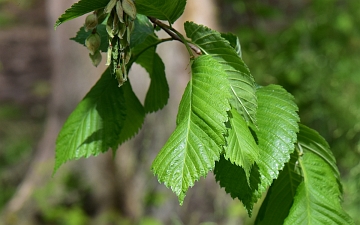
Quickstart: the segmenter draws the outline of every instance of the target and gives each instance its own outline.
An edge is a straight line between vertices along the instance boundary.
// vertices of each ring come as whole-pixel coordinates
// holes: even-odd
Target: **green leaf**
[[[226,192],[230,193],[232,197],[238,197],[244,204],[250,215],[252,210],[253,205],[262,195],[271,184],[278,176],[279,171],[283,169],[285,163],[289,161],[290,155],[294,150],[294,144],[296,141],[296,134],[298,131],[298,124],[299,118],[296,112],[298,109],[292,96],[281,87],[276,85],[268,85],[270,86],[258,88],[256,94],[258,99],[257,120],[257,128],[252,129],[256,132],[256,137],[259,143],[260,153],[256,164],[259,166],[260,178],[257,177],[253,178],[250,174],[250,180],[255,179],[258,184],[256,188],[252,188],[249,193],[243,193],[238,196],[235,194],[242,192],[237,187],[229,182],[227,183],[222,181],[220,177],[216,177],[222,187],[225,187]],[[224,172],[222,168],[218,168],[218,172]],[[233,179],[240,179],[237,174]],[[246,180],[246,177],[245,177],[240,180]]]
[[[132,48],[140,44],[145,41],[145,40],[148,36],[152,36],[156,37],[154,32],[154,28],[153,25],[146,16],[139,14],[137,14],[137,17],[135,21],[133,33],[132,31],[131,36],[131,41],[130,43]]]
[[[341,188],[340,178],[340,174],[337,167],[335,158],[332,153],[328,144],[324,138],[315,131],[309,128],[304,125],[300,124],[300,131],[301,131],[298,135],[298,139],[300,143],[301,140],[301,145],[300,145],[303,150],[307,150],[312,152],[320,157],[329,164],[333,172],[334,177],[335,176],[340,187]]]
[[[349,224],[355,224],[349,216],[343,209],[340,202],[341,196],[341,192],[338,183],[338,169],[334,168],[335,160],[327,144],[321,136],[315,131],[307,127],[302,125],[299,132],[297,149],[301,156],[299,159],[299,166],[303,177],[303,181],[299,186],[297,190],[293,205],[290,211],[289,215],[286,219],[284,224],[336,224],[340,225]]]
[[[122,90],[123,89],[126,105],[126,118],[124,122],[123,129],[122,129],[120,134],[119,145],[126,141],[138,133],[138,132],[142,126],[145,116],[145,112],[144,108],[139,100],[133,91],[130,82],[130,79],[121,86]]]
[[[109,43],[108,40],[108,35],[106,30],[106,26],[103,24],[101,24],[97,26],[97,33],[100,35],[101,39],[100,51],[105,52],[107,52]],[[87,38],[92,32],[93,31],[90,31],[86,32],[84,27],[81,27],[79,31],[77,33],[75,37],[71,38],[70,39],[84,46],[85,46],[85,41]]]
[[[228,41],[223,38],[221,34],[204,26],[196,24],[192,22],[185,22],[185,29],[187,36],[207,54],[212,55],[216,60],[222,64],[223,68],[226,72],[231,86],[232,97],[230,102],[244,118],[248,122],[256,124],[256,119],[257,101],[255,93],[255,87],[254,80],[248,68],[235,50]]]
[[[258,160],[259,153],[259,149],[246,123],[239,113],[233,108],[229,114],[229,123],[228,136],[226,137],[227,143],[225,147],[225,154],[224,152],[225,159],[230,160],[230,162],[234,164],[242,167],[245,171],[246,176],[249,183],[250,172],[254,162]]]
[[[177,127],[153,162],[152,169],[158,177],[159,181],[163,183],[179,196],[180,205],[182,203],[187,191],[201,176],[204,176],[215,167],[215,161],[219,160],[222,147],[225,143],[224,135],[226,131],[225,123],[228,119],[227,112],[230,108],[228,101],[230,95],[228,90],[229,86],[226,76],[220,64],[210,56],[200,56],[193,61],[192,68],[192,77],[187,86],[181,101],[177,118]]]
[[[54,26],[55,29],[61,24],[69,20],[74,19],[88,13],[105,7],[109,1],[110,0],[80,0],[80,1],[74,4],[61,15],[56,22]]]
[[[285,219],[288,215],[293,202],[297,187],[298,187],[302,180],[301,174],[299,176],[297,161],[298,157],[296,153],[293,153],[289,162],[285,164],[284,168],[280,173],[278,178],[274,182],[271,186],[268,191],[265,199],[262,204],[256,219],[255,224],[258,225],[282,225]]]
[[[222,37],[228,41],[229,41],[230,45],[234,48],[239,57],[242,58],[242,54],[241,49],[240,41],[238,37],[232,33],[221,33],[221,37]]]
[[[163,108],[167,103],[169,96],[169,88],[165,74],[165,67],[159,55],[155,52],[156,48],[152,47],[139,56],[136,62],[146,69],[150,76],[151,82],[145,100],[144,106],[147,113],[156,111]]]
[[[186,2],[186,0],[170,0],[172,1],[166,0],[136,0],[136,4],[137,12],[144,15],[149,16],[151,16],[161,20],[166,20],[170,22],[170,23],[174,23],[183,13],[185,8]]]
[[[224,187],[226,192],[230,194],[233,199],[237,198],[241,200],[247,209],[253,208],[251,203],[252,197],[252,192],[258,189],[260,174],[258,165],[255,163],[251,168],[250,174],[250,178],[248,181],[245,171],[242,167],[236,165],[225,159],[223,155],[222,155],[219,161],[215,165],[214,173],[217,182],[219,182],[221,187]],[[251,214],[251,210],[249,213]]]
[[[56,143],[56,159],[54,172],[64,163],[69,160],[76,159],[83,157],[88,157],[92,155],[97,155],[102,152],[106,152],[110,148],[117,148],[119,138],[124,122],[126,114],[125,101],[122,88],[118,88],[117,83],[111,76],[107,69],[100,79],[70,115],[59,134]]]

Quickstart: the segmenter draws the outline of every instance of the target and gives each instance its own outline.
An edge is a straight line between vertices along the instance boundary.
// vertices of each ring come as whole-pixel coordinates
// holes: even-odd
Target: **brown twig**
[[[149,20],[154,24],[160,27],[175,40],[176,40],[185,44],[183,40],[174,32],[173,32],[172,28],[167,25],[163,23],[159,20],[153,17],[148,16]],[[187,43],[189,46],[196,54],[201,55],[202,53],[200,49],[195,45],[190,43]]]

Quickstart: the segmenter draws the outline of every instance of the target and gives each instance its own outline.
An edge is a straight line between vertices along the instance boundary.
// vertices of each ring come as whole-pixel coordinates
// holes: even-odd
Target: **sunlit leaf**
[[[293,205],[287,218],[284,224],[336,224],[340,225],[347,224],[355,224],[349,216],[343,209],[341,205],[341,193],[338,181],[338,169],[334,168],[335,160],[327,144],[321,136],[315,131],[307,127],[302,125],[299,133],[297,149],[301,156],[299,159],[299,166],[303,177],[303,181],[299,186],[297,190]]]
[[[226,39],[223,38],[219,32],[210,29],[204,26],[196,24],[192,22],[185,22],[185,29],[187,37],[191,38],[192,42],[199,46],[204,53],[211,55],[219,62],[222,64],[223,68],[226,72],[230,83],[232,96],[231,101],[231,105],[236,108],[246,121],[256,124],[256,117],[257,101],[255,93],[255,87],[254,80],[248,68],[235,50]]]
[[[216,171],[215,175],[221,186],[225,188],[226,192],[230,193],[232,197],[237,197],[243,202],[250,215],[254,204],[258,200],[279,174],[279,171],[283,169],[285,163],[289,161],[290,155],[294,150],[294,145],[297,136],[299,117],[296,112],[298,110],[293,97],[281,87],[276,85],[268,85],[270,86],[258,88],[256,94],[258,99],[257,122],[257,128],[253,126],[253,130],[256,131],[256,136],[260,150],[258,159],[256,162],[260,176],[253,177],[250,174],[250,181],[258,184],[250,190],[239,190],[239,186],[234,185],[230,182],[223,182],[221,178],[227,171],[220,167]],[[234,174],[233,179],[247,180],[244,172],[244,178],[238,178],[243,174]],[[236,193],[247,191],[247,193],[242,193],[238,197]],[[228,177],[231,175],[225,175]]]
[[[192,77],[186,88],[180,104],[177,119],[177,127],[153,162],[152,169],[158,177],[159,181],[172,189],[178,196],[181,205],[189,187],[193,186],[194,182],[214,168],[216,160],[219,160],[222,147],[225,143],[224,135],[226,131],[225,122],[228,120],[227,111],[231,109],[227,99],[230,97],[228,80],[220,64],[210,56],[200,56],[193,61],[192,68]]]
[[[259,149],[245,121],[234,108],[230,111],[229,122],[228,136],[226,138],[228,144],[224,147],[225,151],[224,155],[227,160],[234,164],[242,167],[245,171],[247,179],[249,182],[250,172],[254,162],[258,160],[259,153]]]

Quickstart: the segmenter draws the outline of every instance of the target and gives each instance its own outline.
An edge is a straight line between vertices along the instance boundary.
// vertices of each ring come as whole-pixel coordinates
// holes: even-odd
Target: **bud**
[[[124,12],[133,20],[137,19],[136,18],[136,11],[135,2],[134,4],[133,0],[122,0],[122,7]]]
[[[99,65],[102,60],[102,56],[99,50],[97,51],[96,51],[94,55],[93,55],[89,53],[89,56],[91,60],[93,65],[96,67]]]
[[[93,56],[95,52],[99,50],[101,42],[101,38],[99,34],[95,33],[90,35],[89,36],[85,41],[85,44],[87,48],[90,52]]]
[[[96,14],[91,14],[87,16],[85,20],[85,31],[92,30],[98,25],[98,19]]]

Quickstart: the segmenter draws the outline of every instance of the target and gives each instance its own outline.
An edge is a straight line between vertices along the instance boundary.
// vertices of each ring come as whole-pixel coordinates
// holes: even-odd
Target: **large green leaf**
[[[210,56],[200,56],[193,61],[192,68],[192,77],[186,88],[180,104],[177,119],[177,127],[167,142],[153,162],[152,169],[158,177],[159,181],[170,187],[178,196],[181,205],[189,187],[193,186],[194,182],[214,168],[216,160],[219,160],[222,147],[225,143],[224,135],[226,131],[225,123],[228,119],[227,112],[230,108],[228,101],[229,95],[229,84],[220,64]]]
[[[295,151],[291,156],[290,160],[286,165],[285,163],[284,169],[280,172],[279,176],[270,187],[258,213],[255,224],[258,225],[282,225],[285,219],[288,215],[291,207],[293,203],[296,190],[303,178],[299,174],[297,162],[298,156]]]
[[[170,23],[174,23],[182,14],[185,8],[186,2],[186,0],[170,0],[172,1],[166,0],[136,0],[136,4],[137,12],[139,13],[147,16],[151,16],[161,20],[166,20],[170,22]]]
[[[124,122],[126,115],[125,101],[122,88],[119,88],[116,81],[111,76],[107,69],[100,79],[71,114],[60,132],[56,142],[56,159],[54,172],[65,162],[72,159],[77,159],[81,157],[88,157],[92,155],[97,155],[102,152],[106,151],[110,148],[117,148],[119,138]]]
[[[242,201],[250,214],[252,210],[253,205],[262,195],[271,184],[279,175],[279,171],[283,169],[285,163],[289,161],[290,155],[294,150],[294,144],[296,141],[296,134],[298,131],[298,126],[299,118],[296,112],[298,109],[292,96],[281,87],[276,85],[268,85],[270,86],[258,88],[256,94],[258,99],[257,120],[257,129],[254,125],[252,130],[256,131],[256,136],[260,150],[260,154],[256,163],[259,168],[260,177],[254,177],[250,176],[250,184],[255,178],[257,182],[256,188],[252,188],[248,193],[237,196],[241,191],[238,186],[234,185],[230,182],[223,182],[221,178],[223,173],[228,173],[220,167],[216,170],[216,178],[222,187],[225,187],[226,192],[230,193],[232,197],[237,197]],[[238,178],[246,174],[234,174],[233,172],[234,176],[233,180],[246,180],[246,178]]]
[[[144,106],[146,112],[153,112],[163,108],[167,103],[169,96],[169,88],[165,74],[165,67],[160,57],[156,52],[156,48],[152,47],[146,51],[137,58],[136,63],[140,64],[149,73],[151,81],[145,100]]]
[[[228,136],[226,137],[227,143],[225,147],[225,151],[224,155],[227,160],[234,164],[242,167],[245,171],[246,177],[249,182],[250,172],[254,162],[258,160],[259,153],[259,149],[245,121],[238,112],[233,108],[229,114],[229,123]]]
[[[67,21],[81,16],[88,13],[105,7],[109,1],[110,0],[80,0],[80,1],[74,4],[61,15],[58,19],[55,24],[55,29],[61,24]]]
[[[302,125],[299,132],[297,149],[301,156],[299,159],[299,166],[303,177],[303,181],[299,186],[297,190],[293,205],[287,218],[284,224],[336,224],[340,225],[355,224],[343,209],[340,202],[341,196],[340,188],[338,184],[339,173],[335,166],[335,160],[327,144],[321,136],[315,131],[307,127]]]
[[[221,36],[221,34],[204,26],[196,24],[192,22],[185,22],[185,29],[187,36],[207,54],[211,55],[222,64],[223,68],[226,72],[230,83],[232,96],[231,101],[231,105],[237,109],[240,114],[244,117],[246,121],[256,124],[256,117],[257,101],[255,93],[255,87],[253,78],[248,68],[235,50],[226,39]]]
[[[120,135],[119,144],[121,144],[135,135],[140,129],[141,128],[144,121],[145,116],[145,112],[144,108],[139,100],[133,91],[129,79],[127,83],[126,81],[121,87],[123,90],[125,99],[126,107],[126,118],[124,122],[123,128],[121,131]]]

